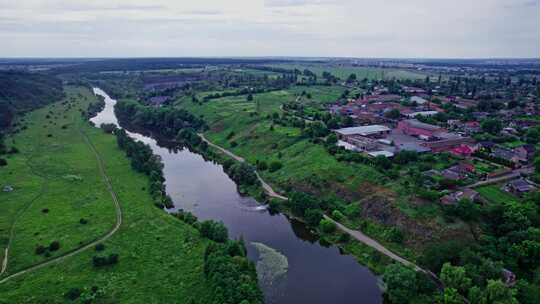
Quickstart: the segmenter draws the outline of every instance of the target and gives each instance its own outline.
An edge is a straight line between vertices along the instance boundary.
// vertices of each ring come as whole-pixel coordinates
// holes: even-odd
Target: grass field
[[[480,187],[476,189],[480,194],[480,195],[486,199],[491,202],[499,203],[518,202],[519,198],[511,194],[500,189],[501,185],[490,185],[488,186]]]
[[[312,190],[317,189],[324,185],[328,186],[332,185],[354,196],[364,191],[361,186],[365,182],[375,182],[380,176],[372,167],[356,164],[352,165],[339,162],[320,145],[314,144],[300,137],[301,130],[297,128],[274,125],[266,116],[276,112],[281,113],[280,105],[287,101],[294,101],[297,91],[276,91],[253,96],[255,101],[249,102],[242,96],[216,99],[201,105],[187,102],[180,106],[197,115],[203,115],[204,119],[210,125],[210,129],[205,135],[213,142],[228,149],[245,158],[253,165],[257,160],[269,162],[278,161],[282,162],[283,169],[273,173],[266,171],[260,173],[280,189],[293,185]],[[330,88],[331,92],[323,91],[319,87],[312,90],[314,100],[327,100],[336,94],[334,89]],[[232,141],[237,144],[233,148]],[[231,133],[235,135],[228,139]],[[331,195],[329,190],[325,194]]]
[[[98,171],[97,161],[78,129],[86,133],[103,160],[107,174],[122,206],[123,222],[118,232],[105,242],[105,251],[98,252],[92,248],[79,254],[9,280],[0,284],[0,303],[57,303],[68,302],[64,295],[70,288],[78,288],[83,291],[80,300],[96,298],[92,303],[184,303],[209,303],[210,295],[203,272],[203,255],[208,241],[201,238],[196,230],[154,207],[152,200],[146,189],[148,181],[146,176],[133,172],[126,157],[116,146],[116,139],[91,126],[82,119],[78,109],[85,109],[94,98],[88,89],[67,87],[67,99],[72,101],[70,106],[57,103],[31,113],[25,118],[28,128],[8,140],[22,152],[8,157],[8,166],[0,169],[0,181],[14,186],[14,192],[0,192],[0,226],[2,254],[9,238],[9,231],[15,217],[14,235],[9,254],[8,275],[74,249],[98,238],[107,232],[115,223],[114,205]],[[119,254],[119,264],[96,269],[92,264],[92,257],[96,255],[104,256],[112,253]],[[48,257],[34,253],[37,245],[48,246],[51,241],[60,241],[60,248]]]

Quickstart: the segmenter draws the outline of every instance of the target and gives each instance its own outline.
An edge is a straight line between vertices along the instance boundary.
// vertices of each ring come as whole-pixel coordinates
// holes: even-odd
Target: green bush
[[[270,163],[269,167],[269,171],[272,172],[273,172],[277,171],[282,168],[282,163],[278,161],[274,161]]]
[[[319,224],[321,229],[324,233],[331,233],[335,231],[336,229],[336,225],[333,221],[326,219],[322,219]]]

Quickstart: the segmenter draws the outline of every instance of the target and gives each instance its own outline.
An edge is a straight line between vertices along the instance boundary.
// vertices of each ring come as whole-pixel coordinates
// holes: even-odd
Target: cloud
[[[0,0],[0,38],[3,42],[0,56],[232,56],[292,55],[298,56],[396,57],[537,57],[540,52],[539,18],[540,0],[457,0],[453,1],[407,0],[364,1],[354,0],[217,0],[180,1],[170,0]],[[514,5],[511,10],[504,6],[510,3]]]
[[[265,6],[270,7],[290,7],[299,6],[314,5],[318,5],[328,3],[327,1],[319,0],[269,0],[265,0],[264,2]]]

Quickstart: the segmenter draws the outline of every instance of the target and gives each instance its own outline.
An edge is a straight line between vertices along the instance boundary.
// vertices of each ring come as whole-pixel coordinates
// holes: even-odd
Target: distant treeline
[[[61,99],[64,95],[61,81],[57,78],[46,75],[11,71],[0,72],[0,128],[5,128],[9,126],[13,118],[16,113],[29,111]]]
[[[232,65],[255,64],[266,64],[287,62],[286,60],[270,59],[215,58],[134,58],[132,59],[109,59],[90,61],[83,61],[77,64],[61,67],[53,70],[58,73],[75,72],[89,72],[112,71],[125,71],[150,70],[184,68],[200,68],[209,65]]]
[[[189,129],[198,130],[204,128],[205,125],[203,120],[182,109],[160,108],[148,107],[133,101],[120,100],[115,107],[115,112],[118,118],[132,125],[144,128],[170,138],[174,138],[181,129]]]
[[[64,97],[62,82],[57,78],[47,75],[31,73],[10,71],[0,72],[0,154],[5,153],[6,148],[3,141],[5,129],[10,127],[16,114],[30,111],[56,101],[58,101]]]

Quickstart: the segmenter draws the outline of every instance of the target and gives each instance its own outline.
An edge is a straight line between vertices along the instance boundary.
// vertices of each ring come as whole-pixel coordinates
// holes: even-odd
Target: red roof
[[[473,151],[469,146],[465,145],[461,145],[461,146],[456,147],[451,150],[451,153],[458,155],[467,156],[471,155],[473,152]]]

